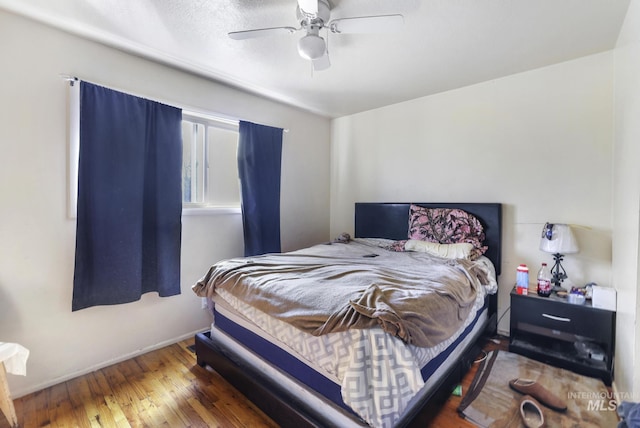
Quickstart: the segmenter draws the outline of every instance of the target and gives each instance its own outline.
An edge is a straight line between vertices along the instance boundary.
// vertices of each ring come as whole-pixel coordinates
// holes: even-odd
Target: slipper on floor
[[[550,408],[557,411],[565,411],[567,407],[566,403],[549,391],[539,383],[533,380],[527,379],[521,379],[517,378],[509,381],[509,386],[516,391],[531,396],[536,399],[541,403]]]
[[[524,424],[526,428],[540,428],[545,427],[544,416],[541,408],[538,402],[532,397],[526,394],[520,401],[520,413]]]

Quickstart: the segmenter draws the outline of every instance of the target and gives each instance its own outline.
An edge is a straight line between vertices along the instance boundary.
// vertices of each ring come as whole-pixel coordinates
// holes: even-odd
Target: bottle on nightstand
[[[517,268],[517,275],[516,286],[517,294],[524,294],[524,295],[528,294],[529,278],[529,270],[526,264],[520,264]]]
[[[542,265],[538,273],[537,280],[537,291],[538,295],[545,297],[549,297],[551,293],[551,275],[546,263],[542,263]]]

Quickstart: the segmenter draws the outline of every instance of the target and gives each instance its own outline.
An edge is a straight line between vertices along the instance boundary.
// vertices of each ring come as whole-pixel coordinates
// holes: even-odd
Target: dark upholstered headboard
[[[409,208],[411,203],[355,203],[355,237],[363,238],[367,237],[376,238],[384,238],[398,240],[407,239],[408,233],[408,218]],[[485,244],[489,247],[485,254],[494,264],[498,276],[501,271],[502,216],[502,203],[412,203],[422,207],[435,208],[458,208],[466,211],[478,218],[483,226],[485,234]]]

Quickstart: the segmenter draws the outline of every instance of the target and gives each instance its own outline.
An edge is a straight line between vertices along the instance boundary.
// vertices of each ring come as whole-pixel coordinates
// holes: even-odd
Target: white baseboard
[[[186,333],[178,337],[166,340],[137,350],[100,363],[47,381],[22,390],[12,391],[11,395],[14,399],[22,397],[70,380],[118,363],[173,344],[195,336],[194,334],[209,330],[207,329],[200,329],[189,333]]]

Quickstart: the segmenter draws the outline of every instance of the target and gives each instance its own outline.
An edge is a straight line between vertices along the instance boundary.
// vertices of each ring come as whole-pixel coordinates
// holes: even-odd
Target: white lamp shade
[[[540,250],[549,253],[558,254],[566,254],[577,253],[579,249],[576,239],[569,225],[567,224],[555,224],[547,223],[544,228],[540,242]],[[550,237],[548,232],[550,228],[551,232]]]
[[[307,34],[298,41],[298,49],[299,53],[303,58],[311,60],[317,59],[323,56],[326,50],[326,45],[325,40],[321,37],[315,34]]]

